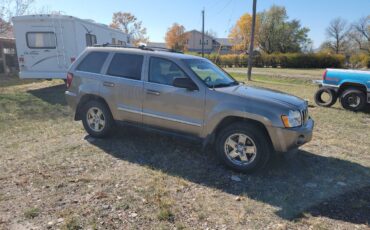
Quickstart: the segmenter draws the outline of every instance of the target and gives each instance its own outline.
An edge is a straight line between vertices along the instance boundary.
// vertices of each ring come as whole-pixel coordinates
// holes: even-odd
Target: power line
[[[224,6],[217,14],[219,14],[223,12],[233,0],[229,0]]]

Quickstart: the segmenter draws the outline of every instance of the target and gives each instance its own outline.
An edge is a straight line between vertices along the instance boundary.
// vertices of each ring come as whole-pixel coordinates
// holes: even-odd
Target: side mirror
[[[192,91],[197,90],[198,90],[198,88],[196,84],[189,78],[175,78],[173,81],[173,86],[181,88],[184,88]]]

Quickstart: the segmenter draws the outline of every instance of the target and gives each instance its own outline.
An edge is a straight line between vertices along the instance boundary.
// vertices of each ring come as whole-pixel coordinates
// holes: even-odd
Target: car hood
[[[278,103],[291,108],[292,109],[298,109],[303,107],[307,103],[303,99],[289,94],[274,90],[258,87],[242,85],[237,86],[220,88],[216,88],[217,91],[225,93],[243,97],[256,100],[268,101]]]

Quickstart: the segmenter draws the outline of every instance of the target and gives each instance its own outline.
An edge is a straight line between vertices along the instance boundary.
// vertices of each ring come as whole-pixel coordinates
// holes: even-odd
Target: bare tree
[[[370,54],[370,14],[369,16],[361,18],[360,20],[353,24],[351,29],[350,36],[351,40],[355,43],[360,51],[364,51]]]
[[[348,42],[347,38],[349,30],[348,29],[347,23],[344,19],[340,18],[337,18],[331,21],[329,26],[326,30],[326,32],[328,39],[329,39],[327,44],[331,47],[330,48],[337,54],[346,52]]]
[[[6,35],[12,31],[12,29],[11,18],[15,16],[20,16],[25,14],[29,12],[32,5],[35,1],[36,0],[0,0],[0,36],[2,36]]]
[[[147,36],[147,32],[146,28],[142,26],[142,22],[137,19],[133,14],[126,12],[118,12],[113,14],[112,22],[110,26],[113,28],[121,30],[125,33],[129,35],[132,43],[136,45],[141,42],[145,43],[149,40]]]

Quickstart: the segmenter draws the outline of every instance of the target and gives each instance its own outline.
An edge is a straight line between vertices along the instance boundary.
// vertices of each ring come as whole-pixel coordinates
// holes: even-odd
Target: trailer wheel
[[[352,88],[345,91],[343,93],[341,96],[341,97],[340,101],[344,109],[346,109],[352,111],[360,111],[365,107],[366,103],[366,97],[365,93],[359,90],[355,89]]]
[[[336,92],[332,89],[324,87],[321,87],[316,93],[314,98],[317,105],[324,107],[330,107],[336,103],[338,97],[337,96]]]

